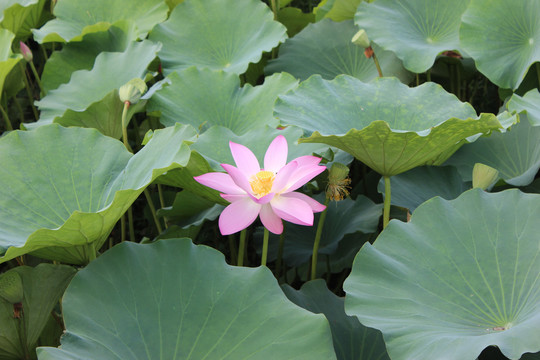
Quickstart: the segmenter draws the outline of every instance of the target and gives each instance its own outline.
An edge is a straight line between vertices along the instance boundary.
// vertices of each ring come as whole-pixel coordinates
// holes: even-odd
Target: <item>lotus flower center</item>
[[[259,198],[264,196],[271,192],[272,187],[273,183],[275,177],[273,172],[264,170],[260,171],[251,178],[250,184],[255,196]]]

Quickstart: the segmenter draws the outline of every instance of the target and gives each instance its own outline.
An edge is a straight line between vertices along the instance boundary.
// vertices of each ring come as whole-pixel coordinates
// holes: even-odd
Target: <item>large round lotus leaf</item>
[[[519,112],[525,111],[528,119],[533,126],[540,126],[540,93],[537,89],[533,89],[528,92],[522,97],[514,93],[506,104],[508,111],[521,113]]]
[[[205,246],[194,246],[189,239],[169,239],[146,245],[125,242],[115,247],[82,270],[74,277],[63,298],[63,308],[66,332],[62,339],[61,349],[38,348],[39,360],[56,359],[161,359],[165,360],[212,359],[335,359],[329,325],[323,315],[311,313],[289,302],[281,290],[271,271],[267,267],[251,268],[233,267],[226,264],[223,255],[216,250]]]
[[[429,82],[415,88],[410,88],[394,78],[379,78],[370,83],[365,83],[353,77],[342,75],[331,81],[324,80],[319,76],[314,76],[304,82],[296,89],[278,98],[274,110],[275,115],[282,123],[295,125],[313,133],[310,137],[301,139],[300,142],[311,142],[324,143],[341,149],[349,153],[382,175],[392,176],[421,165],[438,165],[448,158],[469,136],[497,129],[500,125],[495,115],[485,113],[477,120],[475,110],[467,103],[462,103],[453,95],[448,93],[439,85]]]
[[[35,40],[40,43],[80,41],[85,34],[107,30],[110,26],[119,21],[128,21],[135,25],[136,30],[132,33],[132,40],[139,38],[143,39],[155,25],[165,20],[169,9],[163,0],[146,0],[142,1],[120,0],[111,1],[107,0],[72,0],[68,1],[58,1],[54,8],[55,19],[48,21],[41,29],[33,30]]]
[[[469,7],[463,15],[460,36],[461,43],[465,51],[475,60],[477,68],[494,83],[500,87],[515,89],[519,86],[531,65],[536,62],[540,61],[540,23],[537,16],[540,12],[540,4],[537,0],[505,1],[481,0],[471,0]]]
[[[347,235],[359,232],[366,233],[376,233],[382,211],[383,204],[376,204],[366,197],[361,195],[355,200],[348,198],[338,202],[329,202],[323,230],[321,235],[319,249],[320,261],[324,262],[324,255],[331,255],[335,253],[340,243]],[[284,232],[283,259],[289,266],[299,266],[309,261],[313,251],[313,245],[317,230],[320,214],[314,214],[314,226],[303,226],[286,222]],[[269,262],[275,260],[278,256],[280,236],[271,234],[268,258]],[[324,204],[324,196],[316,196],[315,199]],[[256,237],[262,240],[262,232],[258,232]]]
[[[467,144],[458,151],[448,160],[448,164],[456,166],[465,180],[472,180],[472,171],[475,163],[482,163],[498,170],[501,178],[509,184],[517,186],[522,186],[530,184],[534,179],[540,167],[540,126],[532,126],[528,120],[526,115],[522,114],[520,117],[520,122],[505,132],[501,133],[494,133],[490,137],[482,138],[471,144]]]
[[[61,84],[68,83],[73,72],[80,70],[91,70],[98,55],[103,52],[124,52],[128,46],[131,38],[130,34],[134,31],[134,27],[132,23],[126,22],[119,22],[105,31],[86,34],[81,41],[65,44],[60,51],[56,51],[52,53],[45,65],[41,78],[42,83],[46,91],[50,91],[59,87]]]
[[[8,30],[4,29],[0,29],[0,98],[2,98],[5,82],[6,84],[6,79],[22,59],[22,55],[18,54],[14,56],[11,51],[11,45],[15,35]]]
[[[271,50],[286,39],[286,27],[273,20],[273,15],[268,6],[258,0],[186,0],[175,7],[167,21],[155,27],[150,35],[150,39],[162,43],[163,47],[159,54],[165,74],[191,66],[204,67],[223,70],[237,74],[243,73],[247,70],[249,63],[257,63],[261,58],[263,52]]]
[[[24,124],[29,128],[33,128],[55,122],[60,122],[65,118],[70,121],[69,126],[79,121],[79,126],[100,128],[96,123],[102,122],[97,111],[93,111],[91,115],[78,118],[77,113],[84,113],[93,105],[98,103],[133,78],[143,78],[150,62],[155,58],[160,46],[149,41],[132,42],[124,52],[103,52],[97,56],[92,70],[79,70],[72,73],[70,81],[49,92],[45,97],[36,103],[41,111],[39,121],[35,123]],[[120,122],[121,111],[116,112],[109,127],[118,129]],[[105,134],[115,137],[115,134],[107,133]]]
[[[17,38],[25,38],[31,35],[31,29],[37,27],[39,23],[43,8],[45,4],[45,0],[4,0],[0,5],[0,27],[9,30],[16,35]]]
[[[4,273],[0,274],[0,284],[3,277],[16,273],[21,278],[23,294],[22,307],[23,315],[22,319],[14,318],[14,306],[0,297],[0,344],[0,358],[4,360],[13,360],[26,359],[26,354],[33,354],[39,338],[50,316],[51,312],[58,302],[76,271],[71,266],[47,264],[43,263],[33,268],[26,266],[19,266]],[[21,332],[26,335],[21,338]]]
[[[393,51],[403,62],[404,66],[409,70],[418,73],[428,70],[434,63],[437,54],[445,50],[460,50],[458,33],[462,15],[471,0],[455,0],[451,1],[445,0],[378,0],[372,3],[361,2],[355,17],[356,24],[365,30],[370,39],[385,49]]]
[[[241,144],[249,148],[256,156],[262,165],[265,152],[273,139],[279,135],[284,135],[288,142],[288,161],[300,156],[310,155],[314,153],[321,154],[327,150],[329,146],[317,144],[295,144],[296,140],[302,135],[302,129],[291,127],[282,130],[266,127],[258,127],[251,130],[242,135],[237,135],[227,128],[216,126],[209,129],[198,137],[197,142],[190,146],[192,150],[190,161],[185,167],[171,171],[159,178],[157,182],[186,189],[200,196],[220,204],[229,204],[219,194],[219,192],[196,182],[192,177],[211,172],[225,172],[219,164],[234,164],[229,145],[229,141]],[[343,164],[351,161],[350,156],[342,151],[335,155]]]
[[[411,213],[422,203],[436,196],[449,200],[453,199],[457,197],[472,186],[465,183],[456,168],[451,166],[425,166],[415,168],[395,176],[390,179],[391,183],[391,204],[407,208]],[[382,178],[378,185],[378,191],[384,195],[384,182]]]
[[[344,283],[346,313],[357,316],[364,325],[382,330],[390,357],[394,360],[419,359],[474,360],[488,345],[495,345],[509,358],[518,359],[522,353],[540,351],[538,336],[540,332],[540,284],[538,280],[540,267],[539,242],[540,223],[537,219],[540,212],[540,196],[523,193],[515,189],[493,194],[475,188],[450,201],[435,197],[417,208],[408,224],[393,219],[372,246],[366,242],[356,257],[351,274]]]
[[[351,20],[338,23],[328,19],[316,23],[309,25],[293,38],[289,39],[280,47],[278,58],[270,61],[265,69],[265,73],[271,73],[284,71],[304,80],[315,74],[319,74],[326,79],[331,79],[341,74],[348,74],[367,82],[379,76],[373,60],[367,58],[364,54],[365,49],[352,43],[351,39],[358,30]],[[409,73],[404,69],[399,59],[392,52],[384,51],[374,44],[375,51],[385,76],[396,76],[406,83],[410,78]]]
[[[91,251],[99,249],[118,220],[150,183],[161,174],[187,164],[189,157],[189,147],[183,142],[196,135],[192,128],[178,126],[156,131],[149,143],[135,156],[128,152],[121,142],[105,136],[93,129],[73,127],[65,128],[52,124],[29,132],[15,131],[0,139],[0,181],[3,185],[0,189],[0,256],[0,263],[30,252],[36,256],[76,264],[88,262],[92,257]]]
[[[349,20],[353,19],[359,4],[363,0],[324,0],[313,10],[316,15],[316,20],[318,21],[324,18],[329,18],[335,21]]]
[[[380,331],[363,326],[356,317],[346,315],[344,309],[344,300],[333,293],[329,290],[324,280],[319,279],[305,283],[300,290],[296,290],[290,286],[286,284],[282,286],[283,291],[288,298],[296,304],[312,312],[324,314],[328,320],[331,328],[337,360],[390,360],[386,351],[385,345]]]
[[[198,129],[202,132],[212,126],[217,125],[228,128],[237,134],[242,134],[256,127],[270,126],[275,127],[279,124],[273,116],[273,105],[278,95],[285,93],[298,85],[298,81],[288,74],[278,74],[266,78],[264,84],[253,87],[247,84],[240,88],[240,81],[237,75],[227,72],[191,67],[176,73],[169,75],[170,84],[155,93],[149,101],[148,106],[148,112],[157,111],[161,113],[160,122],[166,126],[171,126],[177,123],[189,124]]]

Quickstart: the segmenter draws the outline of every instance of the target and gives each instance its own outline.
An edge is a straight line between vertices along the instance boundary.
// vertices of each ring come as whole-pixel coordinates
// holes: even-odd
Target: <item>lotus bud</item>
[[[23,298],[23,289],[22,280],[20,276],[16,271],[10,271],[3,274],[0,278],[0,298],[1,298],[12,304],[17,304],[22,302]]]
[[[339,201],[344,199],[349,193],[348,189],[351,181],[348,177],[349,171],[348,167],[340,163],[334,163],[331,168],[329,172],[328,179],[328,183],[326,191],[326,195],[327,199],[335,201]]]
[[[24,59],[26,62],[30,62],[33,60],[33,56],[32,52],[28,46],[24,43],[21,40],[20,45],[20,50]]]
[[[499,171],[487,165],[480,163],[475,163],[473,170],[473,174],[472,178],[473,188],[480,188],[484,190],[491,186],[494,182],[498,180],[499,175]]]
[[[364,48],[366,48],[370,47],[370,41],[364,29],[361,29],[354,35],[351,41],[355,44]]]
[[[135,104],[139,101],[141,97],[147,90],[147,85],[142,79],[138,78],[134,78],[122,86],[121,86],[119,90],[119,94],[120,100],[124,103],[128,102],[130,105]]]

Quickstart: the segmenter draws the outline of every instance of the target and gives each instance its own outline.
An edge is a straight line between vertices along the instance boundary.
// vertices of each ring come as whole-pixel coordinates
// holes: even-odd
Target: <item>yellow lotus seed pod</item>
[[[351,181],[348,177],[349,171],[348,167],[340,163],[334,163],[331,168],[329,172],[328,179],[328,183],[326,191],[326,197],[330,200],[334,201],[338,201],[342,200],[350,194],[348,190]]]
[[[355,44],[364,48],[368,48],[370,45],[370,41],[364,29],[361,29],[354,35],[351,41]]]
[[[480,163],[476,163],[473,168],[473,176],[472,178],[473,188],[480,188],[486,190],[490,186],[496,181],[498,180],[499,176],[499,171],[487,165]]]
[[[123,103],[128,102],[131,104],[135,104],[139,101],[141,97],[147,90],[147,85],[142,79],[138,78],[134,78],[119,88],[119,95],[120,99]]]

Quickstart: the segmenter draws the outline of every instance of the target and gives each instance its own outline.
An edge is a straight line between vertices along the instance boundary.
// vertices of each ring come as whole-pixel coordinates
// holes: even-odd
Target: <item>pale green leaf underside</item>
[[[192,67],[169,75],[170,84],[154,94],[148,104],[148,111],[159,111],[161,115],[160,122],[166,126],[171,126],[177,123],[189,124],[198,129],[202,132],[214,125],[222,126],[228,128],[237,134],[242,134],[254,128],[268,126],[275,127],[279,124],[273,116],[273,105],[278,95],[283,94],[298,85],[298,81],[288,74],[276,74],[266,78],[264,84],[253,87],[249,83],[240,88],[240,81],[237,75],[227,72]]]
[[[46,0],[4,0],[0,6],[0,27],[9,30],[15,34],[17,38],[25,38],[31,35],[31,29],[37,26]]]
[[[315,74],[319,74],[326,79],[332,79],[338,75],[345,74],[353,76],[367,83],[379,75],[372,59],[368,59],[364,54],[365,49],[352,43],[351,39],[358,30],[351,20],[337,23],[328,19],[316,23],[309,25],[301,32],[281,45],[278,58],[270,61],[265,69],[266,73],[285,71],[302,80],[306,79]],[[392,52],[383,50],[376,45],[373,46],[385,76],[394,76],[407,83],[411,78],[410,73],[404,69],[400,61]]]
[[[392,220],[373,245],[366,243],[356,257],[351,274],[344,284],[346,295],[345,307],[348,314],[357,316],[364,325],[382,330],[390,357],[395,360],[416,359],[437,359],[444,353],[447,360],[475,359],[486,346],[495,345],[509,358],[518,359],[524,352],[536,352],[540,350],[537,335],[540,331],[540,250],[538,243],[540,224],[536,219],[540,209],[540,196],[512,190],[491,194],[476,188],[451,201],[435,198],[418,207],[409,223]]]
[[[144,39],[148,32],[157,24],[165,20],[169,9],[164,0],[147,0],[143,1],[119,0],[112,1],[106,0],[72,0],[68,1],[58,1],[54,9],[55,19],[49,21],[41,28],[34,31],[34,38],[38,43],[80,41],[85,34],[107,30],[112,25],[119,21],[130,21],[135,25],[136,29],[131,40],[138,38]]]
[[[338,22],[340,21],[349,20],[353,19],[356,12],[358,6],[362,0],[332,0],[328,1],[323,1],[313,10],[316,15],[316,20],[318,21],[324,18],[328,18]]]
[[[299,291],[286,284],[282,288],[286,296],[294,303],[312,312],[324,314],[328,320],[332,331],[334,346],[338,360],[390,360],[386,351],[385,345],[380,331],[363,326],[355,317],[346,315],[344,309],[344,300],[333,293],[328,289],[325,280],[319,279],[305,283]]]
[[[15,36],[13,33],[8,30],[4,29],[0,29],[0,98],[2,98],[4,88],[7,78],[17,65],[22,59],[22,55],[19,54],[15,55],[12,54],[11,49],[12,42]]]
[[[329,326],[324,316],[301,309],[287,300],[272,274],[266,267],[253,268],[233,267],[226,264],[222,253],[205,246],[194,246],[189,239],[169,239],[146,245],[126,242],[115,247],[80,271],[72,281],[63,298],[63,309],[67,332],[62,338],[62,349],[38,348],[39,360],[56,359],[161,359],[177,360],[227,359],[307,359],[335,359]],[[161,266],[150,266],[157,263]]]
[[[62,84],[68,83],[73,72],[80,70],[91,70],[98,55],[103,52],[124,52],[128,46],[131,38],[130,34],[134,31],[132,24],[124,21],[112,26],[106,31],[91,33],[86,35],[78,42],[69,43],[64,45],[61,50],[53,52],[46,63],[41,78],[42,83],[46,91],[49,91],[57,88]]]
[[[323,143],[336,147],[349,153],[379,173],[388,176],[395,175],[417,166],[439,164],[446,160],[469,136],[497,129],[501,126],[494,114],[484,114],[477,120],[475,110],[467,103],[463,103],[434,83],[426,83],[412,89],[393,78],[379,78],[368,84],[349,76],[341,75],[330,81],[324,80],[318,76],[314,76],[302,83],[297,89],[279,97],[274,108],[274,113],[281,123],[296,125],[313,134],[309,137],[301,139],[300,142],[316,142]]]
[[[533,181],[536,174],[540,168],[540,126],[532,126],[525,114],[520,115],[520,122],[512,127],[504,133],[494,133],[490,137],[482,138],[471,144],[468,144],[459,150],[448,160],[448,164],[456,166],[465,180],[472,180],[472,170],[475,163],[482,163],[490,166],[498,170],[501,178],[511,185],[520,186],[524,186],[529,184]]]
[[[460,50],[458,31],[461,21],[461,16],[466,9],[470,0],[378,0],[371,3],[361,2],[354,19],[359,28],[365,29],[369,38],[383,48],[392,51],[402,60],[405,67],[412,72],[421,73],[431,68],[437,55],[441,52],[447,50]]]
[[[26,124],[27,127],[31,128],[49,124],[65,115],[69,110],[73,112],[84,112],[92,105],[102,100],[109,94],[134,78],[143,78],[150,62],[155,58],[160,46],[149,41],[131,43],[124,52],[104,52],[99,54],[96,59],[92,70],[78,70],[73,73],[69,82],[61,85],[56,89],[51,91],[42,99],[36,103],[41,111],[40,120],[35,123]]]
[[[95,130],[75,127],[65,128],[55,125],[48,125],[29,132],[16,131],[2,138],[0,142],[1,163],[0,178],[4,185],[0,189],[0,246],[0,263],[29,252],[41,257],[77,264],[84,263],[89,257],[85,246],[92,244],[99,248],[119,219],[149,183],[166,171],[186,165],[189,159],[189,149],[183,141],[194,137],[194,129],[179,126],[157,131],[150,142],[134,156],[125,149],[121,142],[105,136]]]
[[[527,117],[530,122],[533,126],[540,126],[540,93],[537,89],[533,89],[529,91],[522,97],[514,93],[506,104],[508,111],[515,112],[519,113],[526,110]]]
[[[512,2],[489,0],[471,0],[469,7],[463,15],[460,36],[461,43],[465,51],[475,60],[477,68],[495,84],[501,87],[515,89],[521,84],[530,66],[534,63],[540,61],[540,22],[537,17],[540,12],[540,3],[536,0],[525,0]]]
[[[237,0],[233,1],[213,0],[198,0],[196,1],[185,1],[177,5],[172,12],[168,20],[156,26],[150,35],[151,40],[162,43],[163,47],[159,54],[165,75],[191,66],[204,67],[240,74],[245,72],[250,62],[257,63],[260,59],[264,51],[270,51],[286,39],[286,27],[273,20],[273,14],[267,5],[257,0]]]
[[[26,345],[31,352],[36,346],[38,340],[53,309],[64,292],[76,270],[72,267],[64,265],[55,265],[42,263],[33,268],[28,266],[19,266],[8,271],[18,273],[22,281],[24,295],[22,304],[24,313],[24,325],[27,330]],[[13,304],[7,302],[0,298],[0,344],[0,358],[8,360],[25,359],[25,354],[22,348],[19,333],[20,320],[13,317]]]

